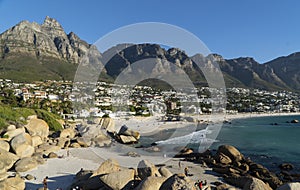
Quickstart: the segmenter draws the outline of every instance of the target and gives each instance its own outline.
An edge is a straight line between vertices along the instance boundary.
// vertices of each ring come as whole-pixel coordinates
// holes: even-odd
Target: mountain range
[[[105,80],[113,81],[124,69],[129,67],[135,62],[149,58],[156,60],[151,72],[162,73],[179,73],[178,68],[185,71],[193,82],[199,86],[207,85],[204,75],[194,62],[195,58],[200,59],[202,63],[205,67],[209,67],[212,60],[218,63],[223,74],[225,82],[227,87],[233,87],[256,88],[270,90],[281,90],[300,91],[300,53],[294,53],[287,56],[277,58],[266,63],[259,63],[250,57],[242,57],[234,59],[224,59],[221,55],[211,54],[205,57],[200,54],[189,57],[184,51],[177,48],[171,48],[167,50],[156,44],[121,44],[101,53],[97,51],[96,56],[100,59],[109,57],[103,71]],[[80,60],[85,56],[90,48],[97,50],[96,47],[82,40],[74,32],[66,33],[60,23],[56,20],[47,16],[42,24],[33,22],[23,21],[0,34],[0,78],[12,79],[18,81],[59,80],[71,80],[73,79]],[[171,67],[173,62],[176,67]]]

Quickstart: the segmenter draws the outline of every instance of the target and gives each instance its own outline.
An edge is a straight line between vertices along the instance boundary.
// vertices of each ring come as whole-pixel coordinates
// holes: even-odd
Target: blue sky
[[[201,39],[212,52],[220,54],[226,58],[232,58],[248,56],[253,57],[261,63],[265,62],[277,57],[286,55],[300,51],[300,2],[293,0],[282,1],[268,0],[251,0],[246,1],[236,0],[188,0],[184,1],[168,0],[154,0],[148,1],[144,0],[96,0],[84,1],[76,0],[72,1],[54,0],[31,0],[25,1],[19,0],[0,0],[0,31],[1,33],[23,20],[35,21],[41,24],[47,15],[56,19],[61,23],[67,33],[71,31],[75,32],[78,36],[90,43],[93,43],[104,35],[122,26],[139,22],[163,22],[181,27],[191,32]]]

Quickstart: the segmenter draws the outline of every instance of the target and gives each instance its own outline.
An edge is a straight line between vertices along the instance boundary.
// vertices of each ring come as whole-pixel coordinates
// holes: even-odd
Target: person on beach
[[[47,179],[48,181],[48,176],[46,176],[43,180],[43,182],[44,190],[47,190],[48,188]]]
[[[181,168],[181,161],[179,161],[178,164],[179,168]]]
[[[187,167],[185,167],[184,172],[187,177],[189,175],[189,171]]]
[[[199,185],[199,189],[202,190],[203,186],[203,181],[200,181],[198,185]]]

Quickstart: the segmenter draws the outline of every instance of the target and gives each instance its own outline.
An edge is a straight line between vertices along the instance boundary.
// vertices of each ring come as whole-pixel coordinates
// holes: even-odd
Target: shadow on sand
[[[54,190],[59,189],[59,188],[63,190],[67,190],[70,185],[74,182],[75,175],[74,174],[70,174],[66,173],[61,176],[53,177],[49,177],[48,180],[48,189],[50,190]],[[43,185],[42,181],[26,181],[26,190],[36,190],[39,188],[43,187]]]

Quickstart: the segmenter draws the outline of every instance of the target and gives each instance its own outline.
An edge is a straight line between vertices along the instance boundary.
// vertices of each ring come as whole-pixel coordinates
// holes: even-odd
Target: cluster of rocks
[[[131,144],[136,143],[139,141],[140,137],[140,133],[136,131],[130,129],[125,125],[124,125],[120,128],[118,132],[116,131],[115,126],[113,119],[109,118],[98,118],[92,123],[87,124],[89,125],[83,125],[79,126],[79,130],[82,137],[84,139],[88,146],[94,146],[101,147],[110,146],[113,141],[117,141],[123,144]]]
[[[25,183],[19,173],[28,171],[34,169],[40,164],[45,163],[46,159],[60,157],[55,152],[61,149],[66,149],[70,147],[83,147],[88,145],[84,142],[73,127],[67,128],[55,133],[51,132],[47,123],[43,120],[37,118],[37,116],[29,116],[27,120],[27,124],[23,126],[19,126],[11,125],[4,131],[0,140],[0,189],[25,189]],[[32,179],[34,177],[28,177],[28,179]]]
[[[274,173],[269,171],[268,169],[261,165],[252,161],[250,158],[245,158],[235,147],[228,145],[221,145],[214,156],[212,152],[208,151],[204,153],[190,153],[187,159],[195,162],[210,166],[213,171],[221,175],[227,183],[244,190],[266,190],[279,189],[277,190],[290,189],[284,187],[293,186],[298,188],[291,188],[294,189],[300,189],[300,183],[290,183]],[[229,187],[225,184],[217,184],[217,190],[227,189]],[[284,164],[280,166],[285,170],[293,167],[289,164]],[[182,154],[178,156],[185,155]]]
[[[191,179],[183,174],[172,174],[166,166],[157,167],[147,160],[141,160],[136,168],[129,168],[121,167],[117,161],[113,159],[108,159],[101,164],[97,170],[93,171],[87,171],[83,170],[79,171],[76,175],[76,181],[71,188],[80,187],[86,190],[141,190],[176,190],[180,189],[189,190],[196,190],[194,183]]]

